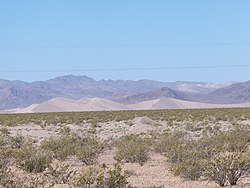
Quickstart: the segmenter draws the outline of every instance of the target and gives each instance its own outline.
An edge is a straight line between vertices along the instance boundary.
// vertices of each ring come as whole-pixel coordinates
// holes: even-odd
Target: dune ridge
[[[230,104],[214,104],[194,102],[170,98],[161,98],[153,100],[145,101],[134,104],[123,104],[106,99],[100,98],[84,98],[77,100],[68,99],[64,98],[55,98],[39,104],[33,104],[25,108],[19,108],[2,111],[2,113],[28,113],[51,112],[66,112],[89,111],[107,111],[130,110],[145,110],[168,109],[188,109],[211,108],[223,108],[244,107],[250,107],[250,103]]]

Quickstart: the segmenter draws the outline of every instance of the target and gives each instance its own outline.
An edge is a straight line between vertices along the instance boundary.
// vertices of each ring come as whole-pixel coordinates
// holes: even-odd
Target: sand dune
[[[170,98],[161,98],[159,99],[146,101],[134,104],[123,104],[115,102],[110,100],[99,98],[85,98],[78,100],[74,100],[63,98],[55,98],[48,101],[38,104],[34,104],[28,107],[24,108],[20,108],[2,111],[2,113],[25,113],[48,112],[63,112],[86,111],[102,111],[125,110],[141,110],[164,109],[188,109],[211,108],[222,108],[243,107],[250,107],[250,103],[232,104],[212,104],[186,101]]]
[[[78,100],[73,100],[62,98],[55,98],[48,101],[35,106],[32,111],[35,112],[60,112],[79,111],[98,111],[117,110],[125,110],[127,109],[125,105],[120,104],[109,100],[98,98],[86,98]]]

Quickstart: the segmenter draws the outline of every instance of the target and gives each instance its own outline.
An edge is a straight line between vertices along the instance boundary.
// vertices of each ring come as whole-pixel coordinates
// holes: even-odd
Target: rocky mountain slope
[[[142,99],[148,100],[161,97],[170,97],[178,99],[185,99],[186,92],[199,94],[208,93],[224,86],[224,84],[195,82],[162,82],[150,80],[141,80],[137,81],[129,80],[103,80],[97,81],[86,76],[79,76],[67,75],[44,81],[37,81],[32,83],[20,81],[12,81],[0,79],[0,110],[22,107],[26,107],[32,104],[44,102],[50,99],[58,97],[62,97],[70,99],[91,98],[93,97],[110,99],[117,101],[121,101],[128,98],[128,101],[122,101],[126,103],[132,102],[129,96],[136,99],[135,102],[142,101]],[[226,83],[225,85],[229,85],[231,83]],[[150,97],[146,97],[149,93]]]

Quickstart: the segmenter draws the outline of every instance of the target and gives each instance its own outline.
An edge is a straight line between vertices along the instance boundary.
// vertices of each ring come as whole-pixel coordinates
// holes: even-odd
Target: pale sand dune
[[[250,107],[250,103],[232,104],[213,104],[203,103],[188,101],[181,100],[170,98],[160,98],[160,99],[148,101],[143,102],[131,105],[129,106],[133,109],[139,110],[140,109],[192,109],[211,108],[224,108],[243,107]]]
[[[101,111],[124,110],[142,110],[165,109],[189,109],[212,108],[222,108],[243,107],[250,107],[250,103],[232,104],[212,104],[186,101],[170,98],[162,98],[154,100],[146,101],[135,104],[123,104],[115,102],[110,100],[99,98],[85,98],[78,100],[74,100],[63,98],[55,98],[48,101],[44,102],[40,104],[34,104],[28,107],[24,108],[20,108],[3,111],[2,113],[24,113],[47,112],[63,112],[86,111]]]
[[[62,112],[75,111],[93,111],[122,110],[127,109],[127,107],[126,106],[109,100],[97,98],[88,98],[77,100],[71,100],[63,98],[55,98],[41,104],[35,107],[32,111],[35,112],[57,112],[64,111]]]
[[[152,109],[188,109],[205,108],[223,108],[229,106],[227,105],[214,104],[202,103],[196,102],[186,101],[170,98],[162,98],[156,102],[152,107]]]
[[[151,100],[138,103],[134,104],[130,104],[126,105],[130,108],[128,109],[140,110],[149,109],[153,109],[153,106],[161,100],[159,99],[155,99],[157,100]]]

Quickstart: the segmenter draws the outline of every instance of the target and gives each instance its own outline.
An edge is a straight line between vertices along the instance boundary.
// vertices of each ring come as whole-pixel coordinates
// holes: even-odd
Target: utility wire
[[[209,69],[228,68],[237,68],[250,67],[250,64],[244,64],[240,65],[215,65],[197,66],[182,66],[164,67],[156,67],[138,68],[117,68],[91,69],[66,69],[62,70],[58,69],[50,70],[0,70],[0,73],[45,73],[64,72],[96,72],[115,71],[137,71],[156,70],[171,70],[190,69]]]
[[[89,45],[85,44],[81,45],[21,45],[13,46],[0,46],[0,49],[58,49],[62,48],[62,49],[66,48],[66,49],[70,48],[75,49],[80,48],[139,48],[158,47],[191,47],[220,46],[250,46],[250,42],[224,42],[220,43],[175,43],[155,44],[113,44],[93,45]]]

